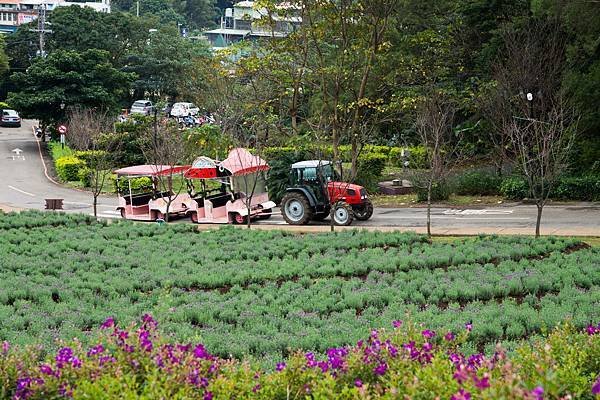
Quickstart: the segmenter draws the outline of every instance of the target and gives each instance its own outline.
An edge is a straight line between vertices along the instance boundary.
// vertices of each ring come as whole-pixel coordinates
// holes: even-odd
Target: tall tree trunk
[[[431,199],[432,185],[432,181],[430,180],[428,184],[427,193],[427,234],[430,239],[431,237]]]
[[[93,194],[93,209],[94,217],[97,218],[97,198],[98,196],[95,191]]]
[[[540,230],[542,213],[544,205],[542,204],[536,204],[537,208],[536,228],[535,234],[536,238],[540,236]]]

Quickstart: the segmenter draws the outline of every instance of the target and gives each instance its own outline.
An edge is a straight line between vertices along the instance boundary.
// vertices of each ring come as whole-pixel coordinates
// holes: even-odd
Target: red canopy
[[[191,166],[180,166],[158,165],[138,165],[136,166],[126,167],[114,171],[115,174],[122,176],[164,176],[173,174],[177,174],[188,170]]]
[[[228,170],[233,176],[253,173],[259,171],[266,171],[270,169],[266,161],[259,157],[251,154],[249,151],[243,148],[236,148],[231,150],[227,158],[218,165]]]

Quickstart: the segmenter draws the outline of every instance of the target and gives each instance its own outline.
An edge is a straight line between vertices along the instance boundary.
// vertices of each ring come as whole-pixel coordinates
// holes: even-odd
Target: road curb
[[[459,228],[455,229],[451,228],[432,228],[432,236],[476,236],[480,235],[521,236],[534,236],[534,228]],[[323,233],[330,232],[330,226],[326,225],[306,225],[302,226],[278,224],[253,224],[250,229],[253,230],[282,230],[300,233]],[[426,227],[400,227],[378,226],[336,226],[334,231],[340,231],[355,230],[359,231],[400,232],[414,232],[420,234],[427,234]],[[600,237],[600,230],[582,227],[580,228],[558,229],[554,228],[550,229],[542,229],[541,236],[568,236],[591,237]],[[217,229],[224,225],[214,224],[200,224],[197,229],[201,231]],[[239,229],[247,229],[246,225],[231,225]]]

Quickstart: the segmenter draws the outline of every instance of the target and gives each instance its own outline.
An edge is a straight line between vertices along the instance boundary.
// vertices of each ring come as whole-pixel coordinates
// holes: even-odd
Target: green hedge
[[[499,195],[502,182],[502,178],[491,171],[479,170],[470,170],[454,177],[452,184],[454,188],[454,193],[460,195]]]
[[[586,175],[588,176],[572,177],[565,177],[561,179],[556,187],[551,194],[551,198],[587,201],[600,201],[600,175]]]
[[[560,178],[557,184],[550,194],[550,198],[554,199],[563,200],[590,201],[600,201],[600,175],[585,175],[587,176],[573,177],[567,176]],[[528,184],[524,178],[520,176],[512,176],[503,179],[500,188],[501,194],[508,199],[519,200],[530,196]]]
[[[56,172],[61,181],[67,182],[68,181],[76,181],[80,179],[79,174],[79,170],[86,167],[85,162],[82,160],[74,156],[64,156],[55,160],[55,166]]]
[[[367,190],[372,192],[377,190],[377,184],[380,180],[384,169],[388,160],[384,154],[379,153],[369,153],[360,156],[358,162],[358,172],[355,181],[358,184],[364,186]]]

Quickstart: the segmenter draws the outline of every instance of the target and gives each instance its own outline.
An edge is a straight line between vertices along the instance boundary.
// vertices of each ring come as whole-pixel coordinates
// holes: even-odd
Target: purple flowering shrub
[[[436,332],[414,324],[395,321],[390,329],[373,330],[369,336],[352,346],[333,348],[320,355],[309,352],[297,352],[268,371],[253,362],[221,359],[214,356],[201,344],[172,344],[158,333],[156,320],[145,314],[139,324],[121,328],[112,317],[102,324],[99,342],[86,348],[77,342],[41,359],[41,348],[18,349],[4,342],[0,351],[0,399],[92,398],[97,399],[127,398],[210,399],[250,398],[260,399],[289,398],[390,398],[495,399],[593,398],[600,394],[600,325],[591,325],[583,332],[576,331],[570,323],[566,323],[532,345],[524,344],[509,355],[499,345],[493,355],[463,354],[458,350],[470,334],[473,323],[467,323],[461,332]]]

